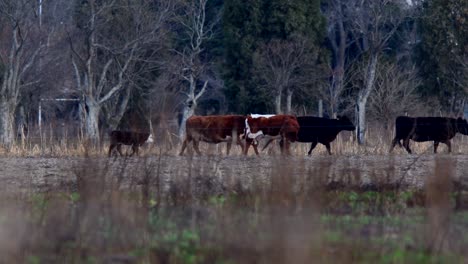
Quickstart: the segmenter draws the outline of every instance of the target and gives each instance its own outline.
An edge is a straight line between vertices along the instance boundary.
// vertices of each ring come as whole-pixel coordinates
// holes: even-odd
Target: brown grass
[[[54,129],[49,129],[41,135],[35,132],[31,137],[24,140],[19,140],[14,144],[8,148],[0,147],[0,156],[7,157],[37,157],[41,156],[52,157],[104,156],[107,155],[109,144],[107,135],[103,135],[100,146],[92,146],[89,144],[78,135],[71,135],[65,130],[63,137],[53,134]],[[365,145],[359,145],[356,140],[354,132],[344,131],[340,133],[335,141],[331,143],[332,151],[335,155],[389,155],[390,144],[393,138],[393,130],[386,130],[376,127],[370,127],[367,132],[367,141]],[[156,130],[162,135],[155,135],[156,143],[142,147],[142,151],[143,155],[157,155],[161,153],[165,155],[177,155],[180,150],[180,143],[174,133],[167,130]],[[201,142],[200,147],[203,154],[210,155],[225,155],[226,151],[226,143],[212,144]],[[468,153],[468,138],[458,134],[452,141],[452,153],[457,154]],[[431,154],[433,151],[433,142],[426,142],[420,143],[411,141],[410,145],[414,153],[419,154]],[[306,155],[310,147],[310,143],[293,143],[291,146],[291,153],[295,156],[302,156]],[[278,143],[274,141],[266,150],[261,152],[261,155],[280,155]],[[325,147],[319,143],[314,150],[312,155],[327,155]],[[232,155],[242,155],[240,147],[233,144],[231,151]],[[392,153],[398,155],[407,154],[405,150],[397,146]],[[439,149],[439,153],[447,153],[447,148],[445,144],[440,144]],[[260,144],[260,149],[265,144],[266,140],[262,140]],[[249,151],[249,155],[255,155],[252,147]],[[191,149],[189,145],[189,154]],[[130,153],[131,149],[126,151]]]

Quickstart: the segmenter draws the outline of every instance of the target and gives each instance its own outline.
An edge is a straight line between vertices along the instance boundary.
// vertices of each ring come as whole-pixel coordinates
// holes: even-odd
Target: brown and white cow
[[[289,143],[297,141],[297,136],[300,128],[296,117],[291,115],[249,115],[245,121],[246,125],[246,146],[243,154],[247,154],[250,144],[254,146],[255,153],[259,155],[257,148],[258,139],[267,136],[270,138],[281,138],[282,142],[281,150],[283,154],[289,154]]]
[[[179,155],[183,155],[188,143],[193,142],[194,150],[200,155],[201,153],[199,149],[199,141],[217,144],[223,142],[227,142],[227,156],[229,154],[233,139],[236,138],[237,144],[241,146],[242,150],[245,149],[240,138],[241,134],[244,133],[245,127],[245,121],[246,117],[241,115],[213,115],[211,116],[191,116],[186,122],[186,136]]]
[[[134,154],[138,155],[138,148],[146,142],[151,143],[153,142],[153,138],[150,133],[130,131],[125,131],[115,130],[110,133],[110,145],[108,155],[110,157],[115,147],[121,156],[123,156],[121,149],[121,145],[132,145],[132,153],[129,155],[131,156]]]

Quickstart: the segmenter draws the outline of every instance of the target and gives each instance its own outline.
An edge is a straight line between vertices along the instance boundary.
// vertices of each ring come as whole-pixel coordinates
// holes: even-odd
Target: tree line
[[[71,120],[78,120],[85,136],[98,143],[103,131],[134,126],[146,130],[151,120],[176,120],[181,125],[192,114],[273,113],[317,114],[318,102],[323,102],[325,116],[333,117],[343,114],[354,117],[358,130],[358,141],[364,144],[367,119],[389,125],[398,114],[430,114],[460,116],[465,110],[468,72],[468,2],[460,0],[252,0],[247,1],[221,0],[0,0],[0,142],[10,146],[23,126],[34,127],[40,104],[47,112]],[[76,104],[50,103],[41,105],[41,99],[76,98]],[[177,131],[180,138],[185,133],[183,125]]]

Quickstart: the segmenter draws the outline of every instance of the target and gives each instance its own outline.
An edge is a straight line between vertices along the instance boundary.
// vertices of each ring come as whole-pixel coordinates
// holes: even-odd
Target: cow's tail
[[[401,140],[403,139],[396,137],[392,140],[392,141],[389,151],[389,153],[391,153],[396,145],[398,144],[400,148],[403,147],[401,143]]]

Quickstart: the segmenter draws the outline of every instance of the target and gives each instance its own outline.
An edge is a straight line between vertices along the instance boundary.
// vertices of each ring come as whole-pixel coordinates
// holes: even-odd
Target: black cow
[[[115,130],[110,133],[110,145],[108,155],[110,157],[114,148],[116,148],[120,155],[123,156],[121,149],[121,145],[132,145],[132,153],[129,155],[131,156],[136,153],[138,156],[138,148],[146,142],[153,143],[153,138],[150,133],[146,133],[130,131],[123,131]]]
[[[301,142],[305,143],[312,142],[311,147],[309,151],[308,150],[308,155],[311,155],[312,151],[318,143],[320,143],[326,146],[329,156],[331,153],[330,143],[335,140],[339,132],[343,131],[341,130],[351,131],[355,130],[355,126],[347,117],[343,116],[344,117],[338,116],[338,119],[334,119],[324,118],[309,116],[299,116],[297,118],[300,128],[297,137],[297,142]],[[265,145],[265,149],[271,141],[271,140]],[[280,146],[283,144],[280,140]]]
[[[468,136],[468,124],[466,120],[461,118],[455,119],[456,118],[438,117],[412,117],[400,116],[396,118],[395,125],[395,138],[393,139],[390,153],[397,144],[402,148],[401,140],[403,140],[403,145],[410,155],[412,152],[409,146],[409,140],[411,139],[417,142],[434,141],[434,153],[437,153],[437,149],[440,141],[448,146],[448,152],[451,153],[451,143],[450,141],[458,132]]]
[[[312,151],[318,143],[325,145],[329,154],[331,155],[330,141],[331,142],[335,140],[339,132],[343,131],[341,130],[351,131],[355,130],[355,125],[345,116],[341,117],[339,115],[337,119],[332,119],[316,117],[308,116],[300,116],[297,117],[300,127],[298,135],[298,142],[312,142],[310,150],[308,151],[308,155],[311,155]]]

